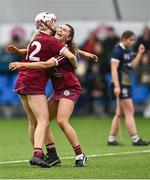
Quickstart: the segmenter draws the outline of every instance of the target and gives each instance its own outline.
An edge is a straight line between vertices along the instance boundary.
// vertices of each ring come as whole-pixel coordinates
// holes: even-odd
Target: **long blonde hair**
[[[39,28],[33,33],[29,43],[27,47],[27,51],[31,43],[35,38],[35,37],[39,35],[41,31],[47,31],[45,30],[49,29],[45,24],[41,24],[43,25],[39,27],[41,28]]]
[[[45,24],[41,24],[43,25],[39,27],[33,34],[30,41],[31,43],[35,37],[40,34],[41,31],[47,31],[45,30],[49,29]]]

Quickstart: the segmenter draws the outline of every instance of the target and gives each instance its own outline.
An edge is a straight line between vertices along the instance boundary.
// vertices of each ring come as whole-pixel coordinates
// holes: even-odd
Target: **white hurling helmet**
[[[42,13],[37,14],[35,18],[35,24],[37,29],[40,29],[38,28],[44,24],[46,24],[47,21],[51,21],[54,26],[57,20],[56,16],[55,15],[55,14],[47,12],[40,12]]]

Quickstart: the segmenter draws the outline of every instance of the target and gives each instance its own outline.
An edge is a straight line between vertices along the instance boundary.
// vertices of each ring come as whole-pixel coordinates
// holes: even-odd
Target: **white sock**
[[[132,140],[132,142],[136,142],[135,143],[141,138],[136,134],[131,136]]]
[[[109,137],[108,141],[111,142],[116,141],[116,135],[109,135]]]

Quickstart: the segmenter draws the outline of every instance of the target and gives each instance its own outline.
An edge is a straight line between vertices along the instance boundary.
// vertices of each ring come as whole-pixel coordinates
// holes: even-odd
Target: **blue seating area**
[[[17,94],[16,94],[11,90],[13,90],[14,80],[16,76],[17,75],[0,75],[0,104],[16,104],[20,102],[18,97]]]
[[[139,103],[139,102],[143,103],[148,99],[150,92],[150,88],[148,86],[139,84],[137,80],[137,76],[135,72],[134,72],[132,76],[132,81],[133,85],[132,92],[132,98],[135,103]]]
[[[14,92],[13,91],[13,90],[15,83],[17,75],[18,74],[13,74],[9,75],[0,75],[0,104],[19,104],[20,102],[18,95]],[[133,97],[132,95],[133,100],[135,103],[139,103],[139,102],[143,103],[148,99],[150,92],[150,88],[145,85],[139,85],[136,78],[136,74],[134,72],[133,75],[133,87],[132,92],[133,90]],[[52,94],[53,89],[52,85],[50,79],[46,87],[46,92],[47,96],[50,96],[51,92]],[[106,74],[105,76],[107,84],[108,82],[108,86],[110,89],[111,81],[111,75],[109,74]]]
[[[17,75],[18,74],[13,74],[9,75],[0,75],[0,103],[1,105],[10,104],[18,104],[20,103],[19,96],[14,92],[13,91],[13,90],[15,83]],[[48,81],[48,82],[46,89],[46,93],[48,97],[51,93],[52,93],[53,89],[51,82],[52,81]]]

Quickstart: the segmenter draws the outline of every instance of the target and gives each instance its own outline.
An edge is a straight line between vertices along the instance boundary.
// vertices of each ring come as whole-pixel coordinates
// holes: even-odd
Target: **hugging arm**
[[[88,57],[95,61],[96,62],[98,62],[98,58],[95,54],[84,51],[80,50],[78,50],[79,55],[84,55],[82,56]]]
[[[22,68],[37,69],[45,69],[59,65],[58,64],[57,58],[56,60],[53,56],[52,58],[44,62],[33,62],[29,63],[25,62],[13,62],[9,64],[9,68],[10,70],[14,70]]]

